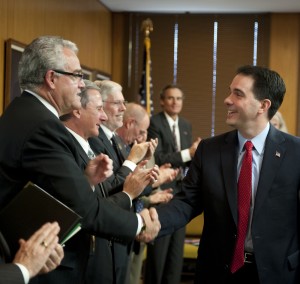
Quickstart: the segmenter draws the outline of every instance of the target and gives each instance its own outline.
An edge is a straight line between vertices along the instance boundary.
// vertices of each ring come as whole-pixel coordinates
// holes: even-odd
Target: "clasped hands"
[[[145,224],[145,228],[136,238],[137,241],[146,242],[146,243],[152,241],[158,234],[161,228],[161,226],[156,209],[152,207],[148,210],[149,209],[144,209],[139,213],[143,219]]]

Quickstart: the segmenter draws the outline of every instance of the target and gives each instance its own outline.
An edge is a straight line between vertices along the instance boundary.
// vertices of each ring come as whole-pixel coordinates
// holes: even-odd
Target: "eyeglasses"
[[[114,104],[116,106],[120,107],[122,104],[126,106],[128,103],[129,102],[125,100],[123,101],[119,100],[115,101],[109,101],[103,100],[103,102]]]
[[[68,72],[61,70],[53,69],[54,72],[65,75],[72,76],[76,78],[80,78],[80,80],[82,80],[84,76],[84,74],[80,72],[74,73]]]

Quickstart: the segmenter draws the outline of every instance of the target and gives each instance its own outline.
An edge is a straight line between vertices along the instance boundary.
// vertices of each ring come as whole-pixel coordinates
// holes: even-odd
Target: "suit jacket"
[[[204,226],[197,259],[196,283],[224,283],[224,278],[228,271],[232,260],[237,231],[237,166],[238,144],[237,131],[232,131],[219,136],[207,139],[201,141],[186,177],[183,181],[183,192],[167,205],[157,209],[162,228],[161,234],[169,233],[184,225],[196,215],[204,212]],[[261,284],[300,283],[299,250],[300,230],[299,225],[300,153],[300,139],[296,137],[280,132],[271,126],[266,141],[262,165],[255,200],[252,224],[252,236],[254,253],[259,277]]]
[[[184,168],[190,164],[188,163],[184,163],[181,157],[180,152],[176,152],[175,143],[172,132],[169,125],[164,112],[161,112],[151,117],[150,124],[148,131],[148,140],[158,138],[158,144],[157,148],[155,152],[155,161],[159,166],[167,163],[171,163],[172,167],[177,168],[181,167]],[[192,144],[192,126],[188,121],[183,118],[179,117],[178,124],[180,135],[181,149],[185,149],[189,148]],[[180,186],[176,180],[171,183],[162,185],[162,188],[167,188],[172,187],[176,193],[179,189]]]
[[[0,264],[0,284],[25,284],[24,279],[20,269],[17,265],[13,264]]]
[[[90,138],[89,141],[91,147],[96,154],[100,154],[101,153],[108,155],[113,161],[113,175],[106,180],[104,184],[106,188],[109,192],[109,194],[113,194],[117,192],[116,190],[112,190],[114,189],[118,186],[124,183],[125,180],[128,174],[132,172],[128,167],[124,166],[120,163],[119,159],[111,143],[104,132],[100,126],[99,129],[99,136]]]
[[[83,217],[82,224],[83,230],[102,236],[108,236],[128,243],[134,239],[137,228],[137,217],[133,214],[124,210],[104,199],[96,198],[80,167],[80,158],[75,144],[71,135],[55,115],[51,112],[37,99],[26,91],[11,103],[0,119],[0,133],[5,133],[0,140],[0,209],[12,199],[23,187],[29,181],[36,183]],[[78,279],[82,279],[83,267],[78,267]],[[78,252],[80,246],[74,246],[74,255]],[[47,279],[49,274],[44,275],[42,279]]]
[[[104,283],[116,283],[115,280],[116,271],[115,264],[115,257],[113,257],[113,253],[115,249],[115,246],[118,246],[114,241],[109,238],[101,237],[96,237],[90,236],[91,244],[90,253],[89,255],[87,269],[85,276],[85,283],[91,284]],[[128,197],[125,193],[121,192],[114,194],[113,196],[107,197],[104,187],[101,185],[97,185],[95,188],[95,198],[106,198],[110,201],[116,204],[122,208],[129,211],[131,203]],[[81,146],[73,136],[74,140],[78,149],[78,152],[81,158],[81,167],[83,171],[89,161],[89,159],[87,155]]]

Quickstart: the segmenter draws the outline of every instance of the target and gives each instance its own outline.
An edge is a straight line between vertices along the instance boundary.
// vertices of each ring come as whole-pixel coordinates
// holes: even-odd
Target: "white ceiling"
[[[98,0],[110,10],[116,12],[144,12],[167,13],[183,13],[187,12],[194,13],[244,13],[277,12],[300,12],[300,0]]]

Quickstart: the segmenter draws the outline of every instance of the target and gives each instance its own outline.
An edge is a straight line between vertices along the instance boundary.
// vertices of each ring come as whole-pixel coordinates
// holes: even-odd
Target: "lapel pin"
[[[275,156],[280,158],[281,155],[277,150]]]

